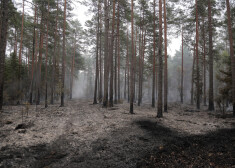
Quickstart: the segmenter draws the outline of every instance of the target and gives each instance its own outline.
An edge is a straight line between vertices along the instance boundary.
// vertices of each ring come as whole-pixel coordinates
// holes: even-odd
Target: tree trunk
[[[75,32],[74,43],[74,53],[72,58],[72,62],[71,66],[72,66],[71,70],[71,74],[70,89],[70,101],[73,97],[73,93],[72,95],[73,91],[73,85],[74,71],[75,58],[76,50],[76,34]]]
[[[64,2],[64,21],[63,25],[64,23],[63,28],[63,49],[62,64],[62,81],[61,96],[61,105],[59,106],[64,107],[64,96],[65,92],[64,94],[65,90],[65,61],[66,53],[65,42],[66,38],[65,40],[66,22],[66,0]]]
[[[209,109],[207,110],[212,111],[214,111],[214,98],[213,81],[213,60],[214,62],[213,53],[213,46],[212,31],[213,31],[212,28],[212,17],[211,0],[208,0],[208,20],[209,28],[208,26],[209,32]]]
[[[43,20],[44,16],[42,12],[40,27],[40,34],[39,49],[39,56],[38,60],[39,64],[37,64],[37,88],[36,86],[37,90],[37,99],[36,104],[39,105],[40,103],[41,87],[41,72],[42,58],[43,46],[44,34],[43,29],[44,31],[44,25]]]
[[[54,38],[54,44],[53,59],[52,57],[53,63],[52,69],[51,84],[51,98],[50,103],[53,104],[54,104],[54,89],[55,85],[54,87],[55,79],[56,63],[56,56],[57,40],[57,33],[58,21],[58,17],[59,5],[58,0],[57,1],[57,5],[56,24]]]
[[[197,0],[195,0],[196,2],[195,7],[196,5],[196,50],[197,66],[197,94],[196,99],[197,109],[200,109],[200,84],[199,80],[200,82],[199,66],[199,53],[198,48],[199,38],[198,23],[198,11]]]
[[[114,78],[114,84],[115,94],[114,103],[117,104],[118,100],[117,96],[118,98],[117,91],[117,50],[118,46],[117,48],[118,43],[118,39],[116,35],[115,44],[115,78],[114,76],[115,80]]]
[[[46,86],[45,91],[45,108],[49,107],[48,106],[48,102],[47,91],[47,75],[48,71],[47,73],[47,67],[48,53],[48,28],[49,14],[49,9],[50,11],[49,4],[49,0],[48,1],[48,6],[47,21],[47,26],[46,41],[46,55],[45,70],[45,88]]]
[[[191,105],[195,104],[194,103],[194,75],[195,61],[196,57],[195,59],[195,52],[196,54],[195,49],[195,44],[194,46],[193,61],[192,70],[192,74],[191,89]]]
[[[99,24],[100,18],[99,20],[100,14],[100,1],[98,1],[98,7],[97,22],[98,20],[97,27],[97,32],[96,47],[96,69],[95,82],[94,97],[93,104],[97,104],[97,90],[98,86],[96,85],[98,85],[98,81],[100,80],[98,80],[99,74],[99,58],[98,60],[99,56],[99,28],[100,24],[99,26],[100,22]]]
[[[159,64],[159,71],[158,88],[158,107],[157,116],[158,118],[163,117],[162,110],[162,83],[163,85],[162,81],[163,75],[162,71],[163,69],[162,50],[162,0],[159,0],[159,46],[158,50]]]
[[[23,10],[22,14],[22,18],[21,33],[21,39],[20,43],[19,58],[19,65],[23,64],[22,63],[22,52],[23,38],[24,23],[24,0],[22,0]]]
[[[103,102],[102,101],[103,84],[103,80],[102,65],[102,35],[101,37],[102,33],[102,22],[101,15],[102,17],[101,12],[100,10],[100,16],[101,14],[100,19],[100,32],[98,33],[100,33],[99,37],[100,35],[99,42],[100,40],[99,45],[99,56],[100,56],[99,60],[100,76],[99,81],[100,79],[99,92],[99,103]]]
[[[152,69],[153,71],[152,86],[152,106],[154,109],[155,105],[155,87],[156,83],[155,85],[156,73],[155,74],[156,66],[156,44],[155,40],[156,42],[156,0],[154,0],[154,6],[153,4],[154,10],[154,14],[153,19],[154,23],[154,27],[153,32],[154,30],[153,39],[153,53],[154,51],[153,56],[153,65]]]
[[[108,49],[109,41],[108,34],[109,36],[109,17],[108,13],[109,13],[108,7],[108,3],[107,0],[105,0],[104,6],[105,18],[105,36],[104,53],[104,88],[103,103],[103,107],[107,107],[108,105],[108,79],[109,69],[108,65],[109,55]]]
[[[203,74],[204,78],[204,82],[203,80],[204,88],[203,86],[204,90],[204,92],[203,90],[204,94],[203,98],[204,104],[205,107],[206,105],[206,41],[205,32],[205,28],[204,23],[205,25],[204,19],[203,17],[203,64],[204,68],[203,66],[204,73],[203,71],[204,76]]]
[[[127,89],[128,90],[130,89],[126,88],[130,86],[127,86],[128,84],[128,79],[127,79],[129,75],[128,66],[129,52],[128,54],[129,50],[128,41],[129,40],[128,35],[129,37],[128,32],[128,26],[127,28],[127,39],[126,37],[127,43],[126,44],[127,48],[126,59],[125,74],[125,82],[124,95],[124,99],[128,98],[126,96]],[[127,96],[129,96],[128,93]]]
[[[120,104],[121,97],[120,92],[121,94],[120,87],[120,32],[119,34],[120,30],[120,4],[118,0],[118,11],[117,26],[117,31],[118,45],[117,44],[118,50],[118,101]]]
[[[37,8],[35,5],[35,12],[34,21],[34,25],[33,40],[33,44],[32,59],[31,72],[31,76],[30,91],[30,99],[29,101],[32,106],[33,103],[33,89],[34,73],[34,64],[35,60],[34,62],[35,56],[35,38],[36,34],[35,36],[36,32],[36,18],[37,12]]]
[[[232,28],[231,21],[230,7],[230,3],[229,0],[226,0],[227,10],[228,26],[229,39],[230,45],[230,53],[231,61],[232,77],[232,87],[233,103],[233,114],[235,117],[235,59],[234,55],[233,40]]]
[[[130,113],[133,114],[134,114],[133,103],[134,105],[134,53],[135,55],[134,50],[134,23],[133,18],[134,20],[133,6],[134,8],[133,0],[131,0],[131,27],[132,31],[131,29],[132,46],[132,51],[131,64],[130,81],[131,79],[130,84],[130,93],[131,91],[130,96]]]
[[[184,96],[183,92],[184,82],[183,83],[184,79],[184,49],[183,51],[184,47],[183,34],[183,24],[182,26],[182,57],[181,72],[181,103],[183,103],[183,96]]]
[[[114,36],[115,20],[115,7],[116,3],[115,0],[113,0],[113,11],[112,26],[112,33],[111,40],[110,55],[110,85],[109,90],[110,88],[109,106],[112,107],[113,107],[113,56],[114,40]]]
[[[164,32],[165,48],[165,59],[164,74],[164,112],[167,112],[168,110],[168,65],[167,50],[167,24],[166,11],[167,13],[166,8],[166,0],[164,0]]]
[[[0,29],[0,110],[2,110],[3,102],[3,94],[4,80],[4,76],[5,58],[6,47],[7,39],[8,21],[8,11],[9,1],[7,0],[2,0],[0,6],[1,4],[1,12]]]

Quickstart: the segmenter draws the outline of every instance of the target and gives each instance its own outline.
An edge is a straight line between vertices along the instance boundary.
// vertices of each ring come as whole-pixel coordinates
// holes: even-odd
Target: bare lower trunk
[[[184,46],[183,43],[184,45],[183,40],[183,25],[182,28],[182,57],[181,72],[181,103],[183,103],[183,89],[184,85],[183,87],[184,83],[183,85],[184,77],[184,63],[183,65],[184,61],[184,51],[183,50]]]
[[[164,112],[167,112],[168,110],[168,65],[167,50],[167,24],[166,9],[166,0],[164,0],[164,37],[165,43],[164,41],[165,45],[165,59],[164,74]]]
[[[131,79],[130,88],[130,113],[133,114],[134,112],[134,106],[133,108],[134,104],[134,53],[135,55],[134,50],[134,21],[133,23],[134,15],[133,10],[134,6],[132,5],[134,5],[133,0],[131,0],[131,31],[132,45],[132,49],[131,70],[130,79],[131,77],[130,81]]]
[[[65,40],[66,23],[66,0],[64,2],[64,21],[63,25],[64,23],[63,28],[63,49],[62,64],[62,81],[61,96],[61,105],[59,106],[64,107],[64,98],[65,92],[64,94],[65,90],[65,61],[66,57],[65,59],[66,55]]]
[[[96,67],[95,82],[94,97],[93,104],[97,104],[97,95],[98,83],[99,79],[98,81],[99,73],[99,58],[98,60],[99,56],[99,27],[100,29],[99,25],[100,27],[99,23],[100,19],[99,20],[100,10],[100,2],[98,2],[98,7],[97,22],[98,20],[97,26],[97,30],[96,45]]]
[[[155,72],[156,68],[155,62],[156,64],[156,41],[155,43],[156,39],[156,0],[154,0],[154,6],[153,4],[154,10],[154,14],[153,18],[154,24],[154,28],[153,32],[154,30],[153,41],[153,53],[154,51],[153,56],[153,65],[152,69],[153,71],[152,86],[152,106],[154,109],[155,105],[155,82],[156,76]]]
[[[103,103],[103,107],[107,107],[108,105],[108,75],[109,73],[108,62],[109,58],[108,60],[109,55],[108,50],[109,41],[108,37],[109,31],[109,19],[108,12],[109,14],[108,8],[108,4],[107,0],[105,0],[104,6],[105,18],[105,36],[104,53],[104,88]]]
[[[163,68],[162,51],[162,0],[159,0],[159,19],[160,17],[159,22],[159,46],[158,50],[159,64],[159,71],[158,88],[158,104],[157,113],[157,117],[163,117],[162,110],[162,84],[163,74],[162,72]]]
[[[35,5],[35,12],[34,21],[34,25],[33,40],[33,46],[32,57],[31,72],[31,76],[30,91],[30,98],[29,102],[32,106],[33,102],[33,89],[34,73],[34,64],[35,60],[34,62],[35,56],[35,43],[36,29],[35,31],[36,27],[36,21],[37,9]]]
[[[209,109],[207,110],[212,111],[214,111],[214,98],[213,81],[213,48],[212,33],[213,29],[212,31],[212,18],[211,14],[212,16],[211,4],[211,0],[208,0],[208,22],[209,28],[208,26],[209,32]]]
[[[113,54],[114,40],[114,36],[115,20],[115,0],[113,0],[113,11],[112,26],[112,33],[111,40],[110,55],[110,85],[109,90],[110,88],[109,106],[112,107],[113,107]]]
[[[74,53],[72,58],[72,62],[71,66],[72,64],[71,74],[70,89],[70,99],[74,98],[73,97],[73,93],[72,95],[73,91],[73,85],[74,71],[75,58],[76,50],[76,34],[75,32],[75,36],[74,39],[75,37],[74,42]]]
[[[199,79],[200,81],[199,66],[199,53],[198,48],[199,38],[198,23],[198,11],[197,0],[195,0],[196,2],[195,7],[196,5],[196,51],[197,65],[196,63],[197,67],[196,65],[197,69],[196,67],[197,71],[196,70],[197,74],[197,92],[196,101],[196,105],[197,109],[200,109],[200,83]]]
[[[52,70],[52,74],[51,79],[52,77],[51,82],[51,98],[50,103],[53,104],[54,104],[54,89],[55,85],[54,87],[55,82],[55,78],[56,62],[56,56],[57,40],[57,34],[58,18],[58,0],[57,1],[57,11],[56,20],[56,24],[54,38],[54,50],[52,61],[53,61]]]
[[[45,78],[45,88],[46,86],[45,91],[45,108],[49,107],[48,106],[47,90],[47,67],[48,53],[48,27],[49,13],[49,0],[48,1],[48,6],[47,21],[47,26],[46,41],[46,55],[45,70],[45,75],[46,73]]]
[[[193,60],[192,71],[192,75],[191,88],[191,105],[195,104],[194,103],[194,75],[195,61],[195,45],[194,47]]]
[[[206,106],[206,45],[205,32],[204,21],[204,17],[203,19],[203,71],[204,69],[203,75],[204,79],[203,83],[204,85],[203,89],[204,87],[203,96],[204,94],[203,98],[204,106]]]
[[[8,8],[9,4],[8,0],[2,0],[1,3],[1,12],[0,29],[0,110],[2,110],[3,102],[3,92],[4,80],[4,76],[5,58],[6,46],[7,38],[8,20]]]
[[[231,21],[230,6],[229,0],[226,0],[227,10],[228,26],[229,37],[230,47],[230,53],[231,61],[232,77],[232,86],[233,102],[233,114],[235,117],[235,59],[234,55],[233,40],[232,28]]]

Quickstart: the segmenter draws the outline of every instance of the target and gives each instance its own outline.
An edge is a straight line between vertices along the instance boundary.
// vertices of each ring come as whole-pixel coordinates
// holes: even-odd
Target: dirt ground
[[[41,106],[29,106],[29,112],[27,117],[25,106],[6,106],[0,114],[0,168],[8,168],[12,167],[19,168],[39,168],[43,167],[48,168],[109,168],[160,167],[235,167],[234,162],[235,120],[229,112],[224,118],[217,112],[207,112],[206,110],[196,111],[193,106],[176,103],[169,104],[169,113],[164,113],[164,117],[160,119],[156,118],[156,109],[151,108],[150,104],[145,104],[140,107],[135,106],[135,115],[129,114],[129,103],[115,105],[115,107],[106,109],[99,105],[92,105],[92,101],[83,99],[66,102],[66,107],[60,108],[58,103],[46,109]]]

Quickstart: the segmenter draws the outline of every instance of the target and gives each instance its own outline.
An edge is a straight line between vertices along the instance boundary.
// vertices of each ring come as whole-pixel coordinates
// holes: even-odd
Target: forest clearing
[[[235,62],[235,0],[0,0],[0,168],[176,168],[202,168],[235,168]]]
[[[98,167],[102,168],[111,167],[200,167],[230,167],[234,166],[234,158],[232,154],[234,145],[234,130],[235,122],[232,113],[227,113],[226,118],[222,117],[221,113],[209,112],[204,110],[198,111],[193,107],[189,105],[182,105],[179,103],[173,103],[169,105],[169,112],[164,114],[164,118],[156,118],[156,111],[147,104],[137,108],[134,115],[129,114],[127,103],[115,105],[113,108],[104,108],[100,105],[93,105],[92,101],[80,99],[67,102],[68,106],[59,109],[57,104],[46,109],[39,105],[36,112],[35,106],[30,106],[28,117],[25,112],[23,120],[23,127],[17,128],[22,122],[22,116],[18,111],[26,107],[18,106],[5,107],[4,112],[1,117],[0,134],[1,141],[0,148],[0,167],[54,167],[54,168],[65,167],[73,168],[78,167]],[[149,158],[150,153],[154,157],[158,155],[157,162]],[[176,151],[180,152],[185,151],[185,154],[180,154]],[[169,155],[174,152],[173,157]],[[193,158],[189,159],[192,153]]]

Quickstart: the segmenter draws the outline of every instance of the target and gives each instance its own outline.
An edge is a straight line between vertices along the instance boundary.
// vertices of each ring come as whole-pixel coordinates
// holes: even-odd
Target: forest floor
[[[66,102],[66,107],[60,108],[58,104],[50,106],[46,109],[42,106],[38,106],[36,111],[35,106],[29,106],[29,111],[28,116],[25,114],[26,106],[5,106],[3,112],[0,113],[0,168],[11,168],[9,167],[21,168],[25,167],[32,168],[106,168],[110,167],[115,168],[154,167],[235,167],[234,153],[235,135],[235,119],[230,112],[222,117],[220,113],[216,112],[209,112],[205,110],[197,111],[193,106],[176,103],[169,104],[169,112],[164,114],[163,119],[156,118],[156,109],[151,108],[151,104],[144,104],[140,107],[135,106],[135,115],[129,114],[129,104],[125,103],[116,105],[112,108],[105,109],[100,105],[92,105],[91,100],[79,99]],[[22,112],[24,113],[22,125]]]

